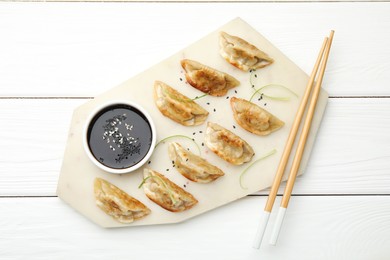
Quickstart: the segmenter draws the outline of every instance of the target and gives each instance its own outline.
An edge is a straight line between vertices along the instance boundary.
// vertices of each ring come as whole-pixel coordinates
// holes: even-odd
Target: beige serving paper
[[[272,182],[293,121],[308,80],[307,75],[260,34],[241,19],[237,18],[167,59],[79,107],[74,112],[71,124],[58,185],[57,193],[60,198],[82,214],[102,227],[119,227],[171,223],[180,222],[270,186]],[[207,184],[194,183],[186,179],[173,168],[166,150],[170,141],[176,141],[196,153],[196,147],[191,141],[181,138],[174,138],[158,146],[150,159],[151,163],[147,166],[161,173],[196,197],[199,203],[191,209],[180,213],[171,213],[149,200],[138,186],[142,180],[142,168],[133,173],[121,175],[115,175],[102,171],[89,160],[83,147],[83,131],[87,117],[97,107],[109,101],[118,99],[135,101],[142,106],[151,114],[157,129],[157,141],[174,134],[190,136],[201,146],[202,157],[223,170],[225,175],[214,182]],[[257,163],[247,171],[242,180],[244,188],[240,186],[240,175],[250,163],[239,166],[232,165],[222,160],[203,145],[206,124],[194,127],[185,127],[163,116],[159,111],[153,101],[153,84],[155,80],[160,80],[175,88],[188,97],[193,98],[203,94],[185,82],[185,76],[179,62],[185,58],[192,59],[232,75],[241,82],[240,86],[229,91],[226,97],[215,97],[207,96],[195,101],[209,111],[208,121],[218,123],[246,140],[256,150],[252,162],[276,148],[275,154]],[[252,82],[256,88],[269,84],[279,84],[287,87],[298,94],[298,98],[282,88],[275,87],[265,88],[263,92],[270,95],[291,97],[289,101],[281,101],[264,98],[259,101],[256,96],[255,102],[285,122],[284,127],[268,136],[263,137],[252,134],[241,128],[234,120],[230,106],[230,98],[234,96],[249,99],[253,93]],[[113,219],[96,206],[93,189],[93,183],[96,176],[107,180],[148,206],[152,212],[149,216],[129,224],[122,224]],[[270,66],[258,70],[251,75],[236,68],[225,61],[219,54],[219,34],[220,30],[241,37],[269,54],[276,61]],[[299,174],[305,169],[327,102],[328,94],[322,89],[320,96]]]

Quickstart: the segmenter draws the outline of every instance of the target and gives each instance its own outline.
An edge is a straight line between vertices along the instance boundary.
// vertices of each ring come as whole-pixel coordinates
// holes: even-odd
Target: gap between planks
[[[54,99],[52,100],[59,99],[64,99],[64,100],[68,99],[83,100],[81,99],[90,100],[95,98],[91,96],[77,96],[73,97],[59,96],[12,96],[0,96],[0,100],[4,100],[9,99],[9,100],[16,99],[24,99],[28,100],[41,99]],[[390,96],[386,95],[380,96],[381,95],[369,96],[366,95],[362,96],[329,96],[330,99],[389,99],[390,97]]]
[[[178,3],[182,4],[189,3],[193,4],[194,3],[198,3],[202,4],[207,3],[222,3],[220,4],[229,3],[273,3],[271,4],[278,3],[356,3],[383,3],[390,2],[387,0],[320,0],[318,1],[308,0],[252,0],[254,1],[248,0],[243,0],[239,1],[233,0],[217,0],[213,1],[207,0],[191,0],[187,1],[179,0],[175,1],[175,0],[118,0],[104,0],[100,1],[96,0],[1,0],[0,2],[43,2],[62,3],[66,2],[75,3],[148,3],[152,4],[157,3],[165,3],[169,4],[174,3]]]
[[[293,194],[290,196],[295,197],[385,197],[390,196],[390,194]],[[30,198],[58,198],[58,196],[54,195],[39,195],[35,196],[0,196],[0,199],[11,199]],[[251,194],[246,196],[247,197],[265,197],[269,195],[267,194]],[[277,197],[281,197],[284,195],[282,194],[278,194]]]

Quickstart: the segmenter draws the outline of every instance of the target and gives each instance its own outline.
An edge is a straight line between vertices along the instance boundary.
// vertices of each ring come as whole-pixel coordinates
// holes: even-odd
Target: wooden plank
[[[139,259],[175,259],[179,257],[185,259],[291,259],[292,255],[294,259],[387,259],[390,253],[390,196],[293,197],[287,213],[277,247],[267,245],[275,216],[274,212],[270,219],[270,225],[265,235],[264,244],[260,250],[256,250],[251,247],[255,231],[259,221],[261,210],[265,202],[265,197],[254,196],[245,198],[180,224],[116,229],[102,229],[80,215],[57,198],[0,198],[0,259],[91,259],[128,259],[129,257]]]
[[[0,101],[2,126],[0,130],[1,139],[0,144],[1,149],[0,154],[0,193],[3,195],[54,195],[59,174],[62,156],[64,152],[66,142],[73,109],[87,101],[76,99],[51,99],[37,100],[15,99],[2,99]]]
[[[273,2],[271,3],[279,2],[283,3],[288,2],[294,3],[307,2],[315,2],[312,0],[255,0],[239,0],[241,1],[233,0],[184,0],[186,1],[180,0],[36,0],[32,1],[28,0],[13,0],[13,2],[100,2],[108,2],[131,3],[146,3],[150,2],[155,3],[213,3],[217,2],[218,3],[228,3],[232,2],[237,3],[262,3]],[[318,0],[318,2],[367,2],[367,0]],[[370,0],[370,2],[389,2],[384,0]]]
[[[324,35],[327,35],[330,29],[334,29],[336,33],[324,85],[331,95],[341,96],[348,95],[390,95],[390,88],[383,88],[390,80],[389,68],[390,44],[390,5],[386,3],[179,3],[172,4],[156,3],[123,3],[119,5],[114,3],[26,3],[20,4],[2,2],[0,6],[0,30],[2,34],[0,45],[0,84],[3,96],[95,96],[131,77],[179,50],[239,15],[258,30],[309,74]]]
[[[330,99],[327,109],[306,173],[298,179],[293,194],[390,194],[390,176],[388,172],[390,165],[390,135],[390,99]],[[0,129],[0,196],[54,196],[56,188],[69,125],[73,109],[87,100],[77,99],[0,99],[0,122],[6,122]]]

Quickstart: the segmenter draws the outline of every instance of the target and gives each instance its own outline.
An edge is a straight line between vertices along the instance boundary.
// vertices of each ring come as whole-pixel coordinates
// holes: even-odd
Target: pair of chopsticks
[[[270,241],[271,246],[276,244],[279,234],[285,214],[291,195],[293,187],[301,161],[314,113],[320,91],[323,78],[333,38],[334,31],[331,31],[329,37],[325,38],[316,62],[310,77],[303,97],[294,121],[284,150],[269,194],[264,210],[263,217],[258,229],[253,246],[255,248],[259,248],[261,244],[266,228],[277,194],[287,163],[288,163],[291,152],[302,118],[304,114],[317,73],[320,67],[319,75],[315,84],[313,92],[302,130],[301,134],[288,178],[277,217]]]

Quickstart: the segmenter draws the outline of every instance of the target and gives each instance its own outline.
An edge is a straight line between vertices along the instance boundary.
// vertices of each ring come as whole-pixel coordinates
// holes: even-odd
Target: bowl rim
[[[138,169],[146,163],[149,159],[153,153],[155,147],[156,141],[156,130],[155,125],[149,113],[141,106],[135,102],[126,100],[122,100],[113,100],[109,101],[97,106],[89,115],[84,125],[83,134],[83,143],[84,149],[86,153],[89,158],[96,166],[105,171],[110,173],[117,174],[123,174],[132,172]],[[152,140],[151,145],[147,153],[141,161],[130,167],[118,169],[108,167],[104,165],[99,161],[95,157],[90,149],[88,139],[88,133],[89,127],[92,121],[98,113],[107,108],[116,105],[124,105],[128,106],[133,107],[143,114],[146,118],[150,126],[152,134]]]

